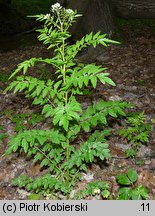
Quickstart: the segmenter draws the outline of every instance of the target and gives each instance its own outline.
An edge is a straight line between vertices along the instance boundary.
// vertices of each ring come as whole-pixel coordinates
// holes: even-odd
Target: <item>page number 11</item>
[[[139,211],[148,212],[150,211],[150,207],[149,203],[142,203],[141,205],[141,209],[139,209]]]

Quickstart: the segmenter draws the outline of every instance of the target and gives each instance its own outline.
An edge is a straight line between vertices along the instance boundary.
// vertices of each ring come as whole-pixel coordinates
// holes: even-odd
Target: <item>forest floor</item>
[[[96,90],[92,93],[92,98],[96,100],[100,99],[113,100],[124,100],[135,104],[134,110],[140,112],[144,111],[147,116],[147,121],[151,123],[152,131],[150,135],[150,140],[147,145],[143,145],[138,154],[139,158],[131,159],[130,158],[126,159],[124,152],[129,146],[126,140],[111,134],[111,138],[109,140],[110,149],[113,157],[107,163],[97,164],[93,164],[89,169],[87,174],[83,175],[83,180],[76,186],[81,189],[87,181],[101,179],[110,183],[111,187],[111,193],[114,198],[118,190],[118,185],[116,182],[116,175],[126,172],[129,167],[135,168],[138,173],[138,183],[141,183],[149,189],[149,199],[155,199],[155,114],[155,38],[151,35],[146,35],[128,38],[128,40],[120,46],[111,46],[103,53],[96,57],[96,62],[104,65],[109,68],[110,77],[115,81],[117,87],[112,87],[99,85]],[[12,179],[19,176],[24,173],[34,177],[40,174],[40,169],[38,165],[33,165],[31,161],[25,159],[24,155],[19,157],[17,154],[11,154],[6,157],[3,156],[11,136],[20,130],[22,125],[26,128],[30,128],[34,126],[36,122],[33,120],[29,123],[27,115],[32,113],[33,111],[37,112],[36,108],[32,107],[31,101],[25,100],[23,95],[19,94],[15,95],[8,92],[5,96],[2,92],[7,85],[7,79],[10,73],[16,68],[17,64],[24,60],[34,57],[47,57],[50,53],[43,46],[39,45],[0,53],[0,136],[5,133],[7,137],[1,140],[0,153],[0,199],[26,199],[29,194],[25,190],[14,187],[10,184]],[[91,101],[89,99],[82,98],[81,102],[86,108]],[[45,73],[43,65],[39,70],[40,75]],[[25,112],[25,116],[20,115]],[[116,123],[115,128],[119,127]],[[31,118],[35,119],[35,115]],[[39,127],[39,122],[36,126]],[[36,66],[34,70],[38,69]]]

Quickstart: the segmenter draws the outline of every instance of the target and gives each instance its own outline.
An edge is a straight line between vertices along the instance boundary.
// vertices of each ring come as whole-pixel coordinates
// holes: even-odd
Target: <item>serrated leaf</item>
[[[12,151],[12,148],[8,148],[5,152],[5,156],[9,155]]]
[[[40,153],[37,153],[34,158],[33,162],[35,163],[42,159],[43,157],[44,156]]]
[[[90,126],[89,123],[85,121],[85,122],[82,123],[82,128],[87,132],[91,131],[90,130]]]
[[[130,179],[128,178],[126,174],[121,174],[116,177],[116,178],[119,184],[124,185],[130,185],[131,183]]]
[[[130,200],[131,196],[131,188],[129,187],[122,187],[124,188],[120,188],[119,193],[119,200]]]
[[[61,79],[60,81],[56,82],[54,86],[54,89],[57,90],[60,85],[61,85],[62,81]]]
[[[100,40],[99,39],[99,43],[104,46],[107,47],[107,44],[102,40],[104,39]]]
[[[87,168],[85,164],[82,164],[81,169],[86,172],[87,170]]]
[[[22,141],[22,146],[24,150],[25,153],[27,153],[28,149],[29,146],[27,141],[24,139]]]
[[[46,88],[42,91],[42,97],[45,98],[49,92],[49,90],[50,89]]]
[[[107,190],[103,190],[105,191],[101,191],[103,192],[101,193],[104,198],[108,198],[110,194],[111,193]]]
[[[104,41],[106,43],[119,44],[120,44],[120,42],[112,40],[107,38],[103,38],[102,41]]]
[[[128,174],[127,172],[128,177],[132,183],[136,182],[138,177],[138,175],[136,171],[136,170],[130,168],[129,170],[128,168]]]
[[[149,198],[148,192],[147,188],[146,188],[142,185],[141,185],[137,187],[137,189],[139,192],[142,198],[146,200],[147,199]]]
[[[113,86],[116,86],[114,82],[112,80],[112,78],[111,80],[108,76],[107,78],[107,73],[101,73],[96,75],[100,81],[101,83],[105,84],[105,83],[109,84]]]
[[[115,118],[117,117],[116,111],[114,109],[110,109],[112,110],[109,110],[109,115]]]
[[[141,196],[138,190],[136,189],[132,189],[134,190],[130,190],[132,191],[130,192],[132,200],[140,200],[141,198]]]
[[[104,77],[104,81],[109,84],[113,86],[116,86],[116,84],[112,81],[113,80],[108,77]]]
[[[45,166],[49,165],[49,160],[47,158],[43,160],[40,165],[41,168]]]
[[[61,113],[58,114],[60,115],[56,114],[53,119],[53,124],[55,125],[59,122],[61,121],[61,119],[63,115],[63,113],[59,114]],[[60,125],[61,126],[62,125],[60,122]]]
[[[13,151],[14,152],[16,152],[19,146],[19,143],[17,141],[15,144],[14,142]]]
[[[63,115],[65,116],[62,116],[61,120],[61,124],[59,125],[62,125],[65,130],[68,131],[69,124],[69,120],[67,115]]]
[[[95,89],[97,85],[97,80],[96,76],[92,76],[90,79],[92,84]]]
[[[40,144],[42,145],[47,141],[48,137],[44,136],[38,136],[36,137]]]

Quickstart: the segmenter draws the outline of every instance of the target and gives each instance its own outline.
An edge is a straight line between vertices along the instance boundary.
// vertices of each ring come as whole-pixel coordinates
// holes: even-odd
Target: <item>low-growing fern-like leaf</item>
[[[108,197],[110,194],[109,188],[109,184],[107,182],[99,181],[100,180],[97,181],[89,182],[83,190],[79,190],[75,196],[75,199],[80,199],[80,200],[85,198],[89,196],[93,196],[97,194],[99,195],[99,194],[103,196],[104,198],[108,198]]]
[[[106,83],[112,85],[112,86],[116,86],[114,82],[112,80],[112,78],[111,80],[108,76],[107,78],[107,73],[101,73],[96,75],[98,79],[99,79],[101,83],[106,84]]]
[[[65,141],[65,136],[64,138],[63,134],[59,133],[59,131],[53,129],[51,130],[37,130],[25,131],[20,133],[16,135],[12,138],[10,143],[9,144],[8,150],[6,151],[6,155],[12,151],[15,152],[20,148],[23,148],[26,153],[30,147],[31,148],[39,145],[43,145],[46,141],[50,141],[50,142],[55,144],[59,144],[64,141]]]
[[[25,61],[19,64],[17,68],[12,74],[9,78],[10,79],[16,75],[16,74],[22,70],[23,70],[23,74],[25,75],[29,67],[30,67],[34,66],[35,62],[39,61],[42,59],[40,58],[32,58],[30,59]]]
[[[109,43],[118,44],[119,44],[119,42],[111,40],[107,38],[106,39],[106,34],[102,34],[101,32],[97,32],[97,33],[93,35],[92,31],[91,33],[90,33],[86,35],[80,40],[76,41],[76,43],[67,47],[67,51],[66,51],[68,55],[69,60],[70,59],[75,58],[75,57],[79,51],[83,50],[82,49],[87,47],[88,46],[93,45],[95,47],[100,44],[106,47]]]
[[[110,151],[107,144],[100,142],[90,142],[88,141],[81,145],[77,151],[72,155],[70,160],[64,163],[62,166],[72,168],[78,166],[76,167],[82,168],[82,164],[87,163],[92,163],[95,157],[97,157],[101,159],[102,160],[111,158],[110,157]]]
[[[127,108],[131,108],[132,106],[132,105],[126,102],[118,101],[106,101],[100,100],[99,102],[95,102],[92,107],[88,107],[86,111],[81,114],[80,120],[84,130],[88,130],[84,127],[87,127],[87,129],[89,124],[89,129],[90,131],[91,127],[95,126],[100,123],[101,124],[106,125],[107,123],[107,118],[109,115],[115,118],[119,116],[126,116],[126,114],[124,110]],[[86,121],[87,123],[87,124],[85,123]]]

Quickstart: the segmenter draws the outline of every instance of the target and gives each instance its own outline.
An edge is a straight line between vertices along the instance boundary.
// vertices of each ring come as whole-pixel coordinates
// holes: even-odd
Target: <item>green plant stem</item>
[[[66,146],[67,144],[66,149],[66,161],[69,161],[70,157],[70,152],[69,147],[70,145],[68,137],[68,131],[66,134]],[[67,199],[69,199],[69,195],[70,183],[70,178],[69,180],[70,176],[69,168],[67,166],[66,175],[66,180],[68,192],[67,195]]]
[[[62,39],[62,44],[59,50],[60,52],[61,57],[64,64],[63,65],[62,67],[61,65],[61,71],[63,78],[63,85],[66,86],[66,71],[65,50],[65,38]],[[70,145],[68,133],[69,132],[67,129],[66,134],[66,161],[69,161],[70,157]],[[70,183],[70,172],[68,167],[67,166],[66,175],[66,182],[68,191],[67,195],[67,199],[69,199],[69,195]],[[67,108],[68,100],[68,92],[67,89],[64,93],[64,99],[65,105]],[[64,29],[62,21],[61,23],[60,21],[61,25],[61,32],[64,32]]]
[[[79,169],[77,169],[76,173],[74,174],[74,178],[73,176],[71,183],[70,181],[70,188],[72,184],[76,178],[77,173],[79,173]]]
[[[43,155],[45,156],[43,157],[46,157],[52,164],[52,161],[42,150],[35,146],[36,149]],[[59,170],[62,174],[61,168],[60,170],[58,166],[56,166],[57,170]]]

